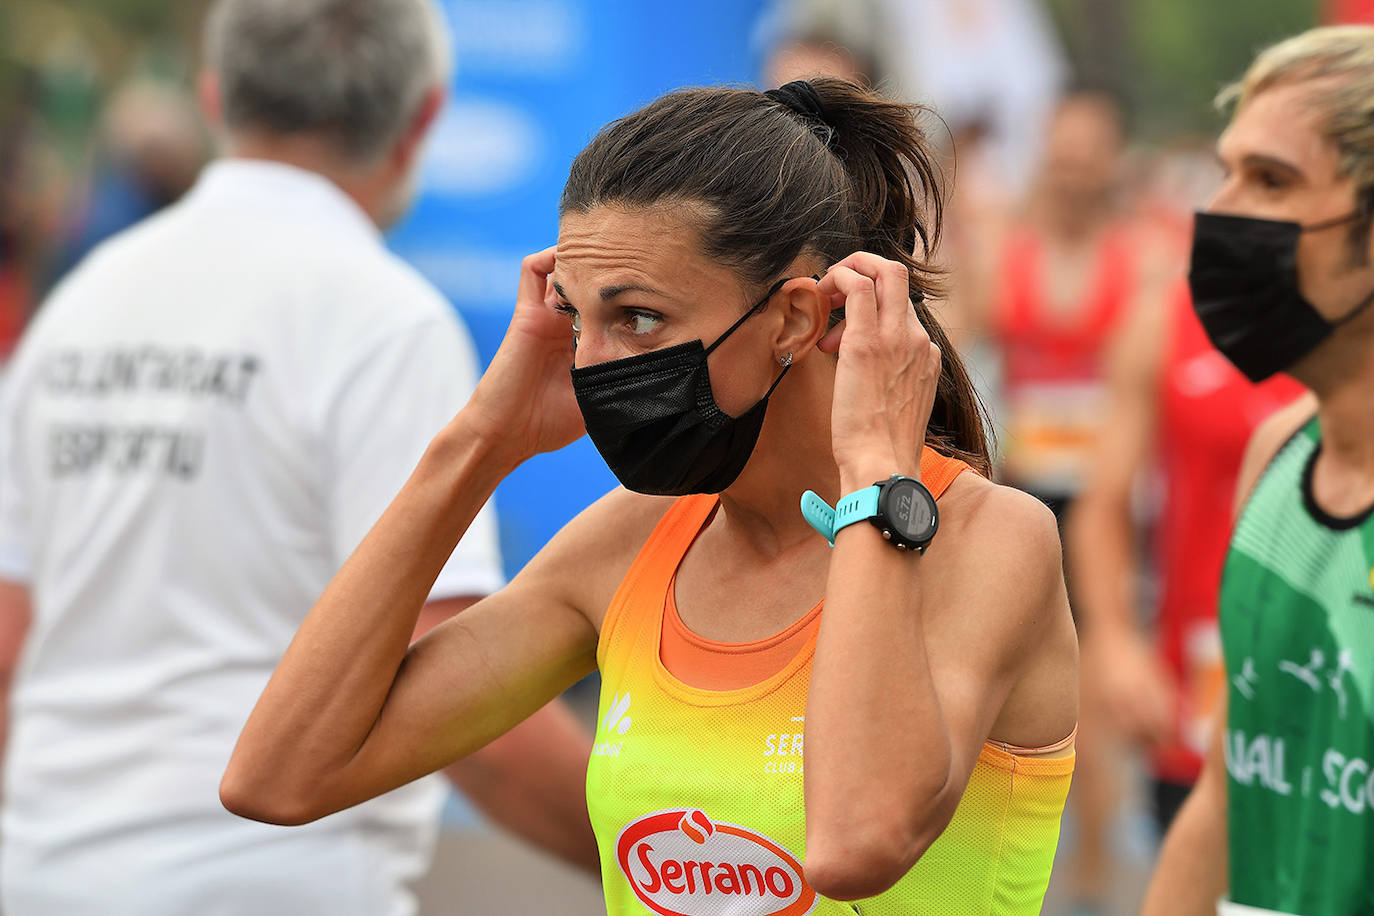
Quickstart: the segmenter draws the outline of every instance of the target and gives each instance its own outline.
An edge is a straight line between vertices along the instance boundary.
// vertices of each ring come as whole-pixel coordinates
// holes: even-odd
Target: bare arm
[[[1226,773],[1222,747],[1226,718],[1226,702],[1223,694],[1212,742],[1200,777],[1165,838],[1157,866],[1142,908],[1142,916],[1214,916],[1217,901],[1228,887],[1226,783]]]
[[[1054,521],[1047,509],[1031,497],[978,480],[964,485],[980,493],[967,497],[925,556],[894,550],[870,524],[850,526],[835,541],[807,704],[805,792],[807,830],[806,875],[812,886],[830,898],[855,899],[882,892],[904,875],[948,824],[992,726],[1053,622],[1069,625]],[[904,268],[861,253],[832,268],[821,284],[821,292],[846,295],[832,431],[842,494],[854,491],[896,470],[911,474],[939,373],[939,351],[932,352],[907,300]],[[1077,710],[1061,708],[1062,733],[1068,734]],[[841,405],[866,405],[858,415],[842,412]],[[1075,679],[1069,659],[1068,692]]]
[[[599,872],[599,856],[586,805],[585,792],[586,768],[592,742],[591,736],[561,699],[556,699],[505,734],[474,753],[445,768],[444,773],[490,820],[558,857],[591,872]],[[423,609],[414,639],[474,604],[479,599],[468,597],[429,601]]]
[[[1223,747],[1227,717],[1226,693],[1222,696],[1212,742],[1201,776],[1166,837],[1141,916],[1212,916],[1217,900],[1228,888],[1227,778]],[[1288,437],[1314,414],[1316,403],[1312,395],[1305,395],[1268,418],[1259,426],[1249,442],[1238,478],[1235,504],[1237,516],[1264,469]]]
[[[1135,613],[1136,533],[1132,515],[1132,494],[1138,475],[1145,469],[1153,449],[1160,377],[1169,325],[1168,300],[1156,288],[1140,298],[1114,338],[1107,359],[1108,403],[1084,493],[1076,501],[1065,531],[1069,568],[1075,587],[1075,606],[1084,628],[1085,668],[1102,694],[1113,725],[1131,737],[1149,744],[1167,741],[1172,730],[1174,687],[1139,627]]]
[[[329,585],[297,633],[244,728],[220,789],[228,809],[255,819],[286,823],[306,822],[383,793],[470,754],[539,709],[592,668],[596,634],[586,618],[544,588],[537,571],[433,630],[413,646],[408,645],[429,588],[450,552],[501,476],[501,469],[473,440],[461,417],[438,437],[403,490]]]
[[[1168,327],[1163,302],[1153,297],[1137,305],[1114,339],[1107,358],[1108,397],[1104,422],[1090,466],[1090,475],[1066,529],[1067,556],[1074,579],[1079,611],[1089,628],[1134,631],[1136,625],[1130,595],[1134,572],[1134,534],[1131,516],[1131,500],[1134,483],[1152,453],[1157,409],[1157,393],[1163,354],[1159,339]]]
[[[964,227],[963,243],[955,249],[960,256],[952,266],[953,287],[944,299],[932,301],[932,306],[951,341],[960,352],[966,352],[973,346],[987,339],[994,331],[997,288],[1001,256],[1006,236],[1006,228],[1002,220],[980,220],[973,225]]]
[[[9,696],[18,660],[30,622],[31,610],[28,588],[24,585],[9,581],[0,580],[0,758],[2,758],[8,731]]]
[[[813,670],[806,720],[807,875],[823,882],[825,895],[852,900],[884,891],[906,873],[947,827],[968,784],[982,747],[1002,715],[1006,701],[1057,632],[1064,649],[1057,692],[1066,702],[1037,704],[1036,721],[1021,721],[1031,744],[1050,743],[1069,734],[1077,715],[1072,702],[1077,678],[1072,632],[1053,516],[1033,496],[971,480],[960,504],[969,519],[942,532],[924,557],[902,556],[866,524],[837,540]]]
[[[260,821],[302,823],[371,798],[472,753],[532,714],[593,668],[597,632],[568,583],[569,546],[603,541],[605,536],[560,536],[504,590],[439,626],[412,646],[408,645],[427,595],[450,553],[502,477],[527,456],[566,444],[582,432],[567,370],[573,357],[566,324],[546,306],[547,276],[553,265],[552,249],[525,259],[515,314],[506,338],[468,406],[434,440],[403,489],[329,585],[301,626],[244,728],[220,787],[227,808]]]

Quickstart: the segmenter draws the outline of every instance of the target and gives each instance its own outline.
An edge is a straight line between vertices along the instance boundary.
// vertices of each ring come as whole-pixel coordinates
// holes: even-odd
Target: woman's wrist
[[[531,454],[521,451],[515,437],[472,407],[468,405],[437,435],[432,447],[451,455],[462,454],[488,470],[499,474],[498,482],[529,458]]]
[[[860,489],[866,488],[895,474],[911,477],[919,479],[919,462],[899,462],[895,456],[875,453],[844,461],[839,464],[841,497]]]
[[[438,433],[421,460],[421,468],[447,479],[465,490],[478,489],[489,493],[528,456],[517,455],[512,451],[510,442],[489,431],[480,423],[463,411]]]

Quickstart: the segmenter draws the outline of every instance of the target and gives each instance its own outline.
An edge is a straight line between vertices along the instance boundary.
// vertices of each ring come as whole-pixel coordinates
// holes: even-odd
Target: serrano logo
[[[616,851],[619,867],[639,901],[659,916],[805,916],[813,911],[818,896],[805,882],[800,864],[787,850],[765,836],[738,825],[711,821],[704,812],[694,809],[670,809],[649,814],[627,824],[618,837]]]

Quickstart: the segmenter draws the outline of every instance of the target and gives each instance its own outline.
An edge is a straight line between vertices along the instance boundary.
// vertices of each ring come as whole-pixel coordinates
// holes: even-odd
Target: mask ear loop
[[[748,310],[728,329],[721,335],[704,351],[704,355],[708,356],[727,338],[732,334],[750,317],[766,304],[781,287],[792,278],[783,278],[771,286],[765,295]],[[766,402],[793,365],[790,353],[779,374],[761,400]],[[812,275],[811,278],[819,283],[820,275]]]
[[[749,318],[768,302],[772,297],[790,278],[783,278],[776,282],[759,301],[753,305],[732,325],[713,342],[705,351],[705,355],[709,356],[720,344],[732,334]]]
[[[781,371],[777,377],[761,400],[767,401],[792,366],[791,353],[783,365]]]
[[[1348,214],[1312,224],[1300,225],[1300,232],[1320,231],[1353,222],[1363,218],[1368,214],[1365,206],[1361,206]]]
[[[1331,327],[1339,327],[1351,321],[1356,318],[1362,313],[1372,304],[1374,304],[1374,291],[1371,291],[1358,305],[1342,316],[1330,322]]]

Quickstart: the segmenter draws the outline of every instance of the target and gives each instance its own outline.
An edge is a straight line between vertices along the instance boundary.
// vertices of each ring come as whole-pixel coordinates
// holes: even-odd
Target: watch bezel
[[[939,523],[938,504],[934,497],[919,479],[895,474],[888,479],[874,482],[879,489],[877,513],[868,519],[882,534],[884,538],[900,549],[911,550],[923,553],[938,531]],[[928,531],[923,537],[912,539],[900,531],[894,521],[895,516],[890,512],[890,501],[899,484],[911,483],[918,498],[924,498],[930,510],[930,523]]]

